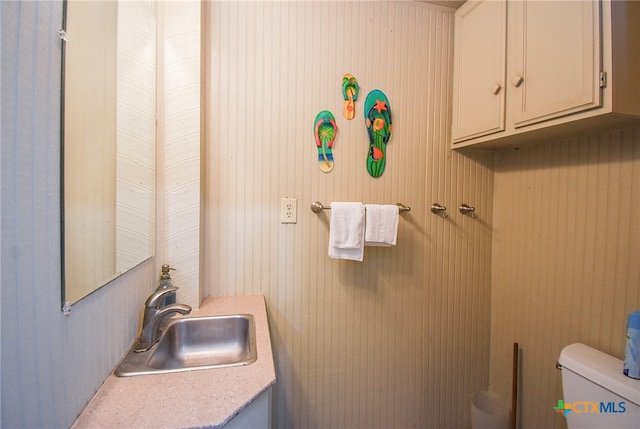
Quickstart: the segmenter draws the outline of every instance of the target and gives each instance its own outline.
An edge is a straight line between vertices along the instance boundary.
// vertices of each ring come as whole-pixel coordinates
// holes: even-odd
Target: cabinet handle
[[[518,87],[523,83],[524,79],[524,77],[516,74],[511,80],[511,82],[514,87]]]
[[[491,92],[495,95],[499,94],[502,89],[502,87],[500,84],[496,83],[492,86]]]

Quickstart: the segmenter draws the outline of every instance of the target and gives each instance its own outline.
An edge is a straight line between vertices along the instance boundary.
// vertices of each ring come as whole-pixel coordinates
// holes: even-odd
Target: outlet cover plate
[[[282,198],[281,203],[280,218],[280,222],[284,224],[287,223],[297,223],[297,198]]]

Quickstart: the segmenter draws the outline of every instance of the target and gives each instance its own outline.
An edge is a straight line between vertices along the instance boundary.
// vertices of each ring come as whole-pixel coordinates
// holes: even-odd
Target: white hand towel
[[[396,205],[381,205],[369,204],[365,206],[366,212],[365,241],[365,246],[371,246],[388,247],[396,244],[399,213],[399,207]]]
[[[365,213],[364,204],[357,202],[331,202],[331,209],[329,247],[328,252],[330,257],[336,259],[344,259],[362,261],[364,252],[364,217]]]

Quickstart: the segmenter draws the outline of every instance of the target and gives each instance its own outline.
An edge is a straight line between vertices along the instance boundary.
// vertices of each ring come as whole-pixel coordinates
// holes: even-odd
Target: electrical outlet
[[[281,202],[280,221],[282,223],[297,223],[297,198],[282,198]]]

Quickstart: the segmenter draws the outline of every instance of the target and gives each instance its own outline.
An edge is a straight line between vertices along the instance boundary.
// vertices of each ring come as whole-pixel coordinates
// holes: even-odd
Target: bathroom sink
[[[172,320],[162,331],[159,341],[146,352],[136,352],[131,349],[114,372],[118,376],[128,376],[166,373],[244,365],[250,364],[256,361],[257,355],[255,340],[255,326],[253,316],[249,314],[184,318]]]

